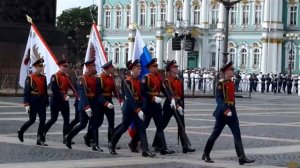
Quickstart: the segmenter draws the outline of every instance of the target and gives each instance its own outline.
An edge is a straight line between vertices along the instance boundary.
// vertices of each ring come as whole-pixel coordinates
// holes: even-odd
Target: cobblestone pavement
[[[159,167],[166,168],[227,168],[243,167],[270,168],[294,166],[300,165],[300,98],[295,95],[290,96],[283,94],[279,95],[254,93],[251,98],[237,98],[237,109],[240,121],[243,142],[247,156],[257,161],[253,164],[239,167],[234,147],[233,140],[230,130],[226,127],[214,146],[211,156],[216,163],[211,164],[203,162],[201,158],[204,146],[213,128],[214,120],[212,113],[215,107],[215,100],[212,98],[190,98],[186,99],[186,108],[185,113],[186,129],[192,145],[197,151],[193,154],[182,154],[182,150],[177,139],[177,126],[173,118],[165,132],[166,139],[169,148],[177,152],[172,155],[163,156],[158,153],[156,158],[142,158],[141,154],[131,153],[128,148],[129,137],[127,133],[123,135],[118,145],[121,147],[117,156],[110,155],[107,148],[107,119],[99,130],[100,134],[99,142],[104,151],[103,153],[94,152],[83,144],[83,135],[87,130],[82,131],[79,135],[74,138],[75,143],[72,150],[67,149],[62,142],[62,119],[60,115],[57,122],[50,130],[46,137],[49,147],[43,147],[36,146],[36,133],[39,119],[24,135],[25,140],[22,144],[16,137],[16,132],[19,128],[28,118],[22,105],[22,98],[14,97],[0,97],[0,168],[19,168],[23,167],[38,168],[42,167],[51,168],[77,168],[81,167],[92,168],[106,167],[121,168],[155,168]],[[152,122],[147,131],[149,144],[151,145],[155,131],[154,123]],[[120,109],[116,104],[116,125],[120,123],[121,119]],[[73,100],[71,100],[71,120],[74,116]],[[47,114],[47,119],[50,119],[49,108]]]

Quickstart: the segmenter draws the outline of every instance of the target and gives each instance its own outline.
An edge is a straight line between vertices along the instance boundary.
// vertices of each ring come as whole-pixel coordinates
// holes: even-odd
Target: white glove
[[[231,111],[227,113],[226,116],[231,117],[232,116],[232,112]]]
[[[28,113],[29,113],[30,107],[28,104],[26,107],[25,105],[25,112]]]
[[[65,101],[68,101],[70,97],[68,96],[66,96],[65,99]]]
[[[172,99],[171,102],[170,106],[172,107],[170,108],[176,108],[176,104],[175,99]]]
[[[86,109],[85,111],[89,118],[91,118],[92,114],[92,112],[91,108]]]
[[[155,103],[159,104],[160,102],[161,104],[162,99],[160,97],[154,96],[154,99]]]
[[[143,111],[139,111],[138,114],[138,115],[140,119],[140,120],[144,121],[144,115]]]
[[[123,102],[121,102],[120,106],[121,110],[123,106]]]
[[[107,106],[108,109],[113,109],[114,107],[114,105],[110,103],[108,103]]]
[[[183,116],[183,109],[180,105],[177,109],[177,110],[181,116],[182,114]]]

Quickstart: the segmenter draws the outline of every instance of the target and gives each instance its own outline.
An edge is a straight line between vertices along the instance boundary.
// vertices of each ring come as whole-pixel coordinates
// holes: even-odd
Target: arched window
[[[294,49],[289,52],[290,53],[288,58],[289,58],[288,62],[289,61],[290,64],[291,62],[291,69],[295,69],[295,53]]]
[[[247,26],[249,23],[249,6],[250,5],[246,4],[242,6],[242,25]]]
[[[233,61],[234,63],[235,59],[235,49],[234,48],[230,48],[229,51],[229,61]]]
[[[128,28],[130,23],[131,13],[131,9],[130,5],[127,5],[125,11],[126,18],[125,22],[126,20],[125,24],[126,28]]]
[[[149,50],[150,53],[153,59],[155,56],[155,51],[153,47],[152,46]]]
[[[253,60],[254,58],[253,63],[254,65],[258,66],[259,65],[260,55],[260,50],[258,49],[254,49],[254,55]]]
[[[255,9],[255,15],[254,13],[255,17],[255,25],[260,25],[262,21],[262,6],[259,2],[257,5],[256,3],[254,7]]]
[[[201,14],[201,10],[199,9],[201,9],[197,4],[194,9],[194,25],[199,25],[200,23]]]
[[[297,25],[297,13],[298,9],[297,8],[297,4],[290,4],[289,7],[289,20],[288,25],[292,27]]]
[[[247,50],[246,49],[242,49],[241,52],[241,63],[242,65],[246,65],[247,61]]]
[[[183,5],[181,1],[179,0],[176,2],[176,20],[182,20],[183,18]]]
[[[140,11],[139,22],[140,22],[139,25],[143,27],[146,25],[146,7],[144,2],[142,2],[140,6],[139,13]]]
[[[109,8],[108,8],[106,9],[105,10],[105,28],[110,28],[111,16],[111,12]]]
[[[121,49],[117,48],[115,50],[115,63],[119,63],[120,54],[120,50]]]
[[[109,49],[107,48],[105,48],[105,54],[108,58],[108,53]]]

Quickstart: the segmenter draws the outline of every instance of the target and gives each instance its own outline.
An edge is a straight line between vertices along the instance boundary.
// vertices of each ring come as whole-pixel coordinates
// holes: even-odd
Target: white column
[[[181,66],[181,61],[180,63],[181,58],[180,60],[181,56],[181,51],[179,50],[180,51],[175,51],[175,59],[177,63],[177,65]],[[179,67],[180,69],[182,68],[180,67]]]
[[[191,10],[190,20],[188,21],[189,23],[189,25],[194,25],[194,7],[191,6],[190,12]]]
[[[282,1],[278,4],[279,12],[279,22],[281,23],[282,22],[283,10],[283,4],[282,0],[279,1]]]
[[[267,73],[267,58],[268,48],[268,44],[265,42],[263,42],[262,45],[262,49],[261,64],[261,72],[263,72],[263,74]]]
[[[280,72],[281,72],[282,68],[282,43],[278,43],[277,48],[278,46],[277,55],[278,53],[278,57],[277,60],[278,58],[277,71]]]
[[[159,69],[163,69],[163,61],[161,60],[165,59],[163,57],[163,32],[162,30],[158,30],[156,33],[156,56],[159,68]]]
[[[137,0],[131,0],[131,22],[129,23],[137,23],[137,12],[138,14],[137,7]]]
[[[134,31],[129,31],[128,42],[128,60],[127,61],[131,60],[132,58],[133,60],[133,49],[134,45],[135,35]]]
[[[263,28],[268,28],[269,27],[268,24],[270,23],[267,23],[271,20],[269,19],[270,11],[270,0],[265,0],[264,6],[264,10],[263,13],[264,11],[263,18],[263,25],[262,23]]]
[[[277,71],[277,62],[278,64],[277,56],[278,52],[277,54],[277,44],[273,42],[272,41],[271,39],[270,46],[270,51],[269,56],[272,58],[269,60],[272,60],[271,69],[270,68],[271,72],[275,73],[279,73]]]
[[[207,29],[209,28],[208,11],[209,13],[208,6],[208,0],[202,0],[201,11],[201,27]]]
[[[224,5],[220,3],[219,6],[219,17],[218,15],[219,20],[217,26],[218,29],[223,29],[224,27],[224,23],[225,9]]]
[[[99,30],[101,30],[101,29],[103,25],[103,21],[102,23],[103,19],[102,17],[103,15],[103,0],[99,0],[98,3],[98,17],[97,21],[98,25],[97,25]]]
[[[189,21],[189,15],[190,9],[189,0],[184,0],[183,9],[183,20],[185,21]]]
[[[172,24],[174,21],[174,11],[173,8],[174,10],[173,4],[173,0],[168,0],[167,9],[167,24]]]

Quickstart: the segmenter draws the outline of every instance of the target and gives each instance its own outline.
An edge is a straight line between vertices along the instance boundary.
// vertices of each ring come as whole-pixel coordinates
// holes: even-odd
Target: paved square
[[[300,164],[300,98],[295,95],[289,95],[281,94],[279,95],[254,93],[251,98],[237,98],[237,109],[240,121],[243,142],[247,156],[257,161],[253,164],[239,167],[234,147],[233,138],[228,127],[226,127],[214,146],[211,156],[217,163],[209,164],[202,161],[201,157],[205,143],[213,128],[214,120],[212,113],[215,107],[215,100],[212,98],[190,98],[186,99],[186,129],[192,145],[197,151],[193,154],[182,154],[181,148],[178,144],[177,135],[177,126],[173,118],[165,132],[166,139],[169,148],[177,152],[173,155],[162,156],[157,153],[157,158],[144,158],[139,154],[130,153],[127,144],[129,141],[129,136],[125,133],[119,143],[121,150],[117,150],[119,155],[115,156],[110,155],[107,148],[107,123],[106,118],[100,130],[99,139],[101,147],[105,150],[103,153],[93,152],[83,144],[83,131],[74,139],[75,143],[72,150],[67,149],[62,143],[62,118],[60,116],[56,124],[52,127],[47,135],[47,139],[48,147],[39,147],[35,145],[36,140],[37,122],[25,133],[25,140],[22,144],[16,137],[16,132],[19,128],[28,118],[22,105],[22,98],[12,97],[0,97],[0,168],[19,168],[23,167],[38,168],[42,167],[51,168],[76,168],[80,167],[91,168],[107,167],[120,168],[155,168],[159,167],[168,168],[190,167],[188,168],[224,168],[245,167],[266,168],[287,167],[292,162]],[[155,130],[153,121],[147,131],[149,144],[151,146]],[[120,107],[116,106],[116,125],[120,123],[121,119]],[[71,120],[74,116],[74,107],[71,105]],[[48,108],[47,117],[47,121],[50,116]],[[69,104],[73,105],[73,99]]]

